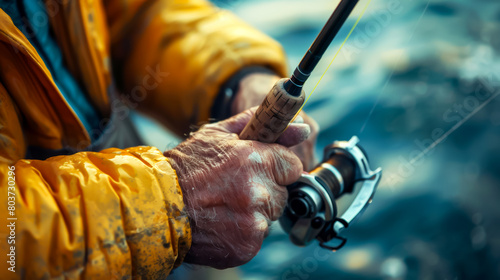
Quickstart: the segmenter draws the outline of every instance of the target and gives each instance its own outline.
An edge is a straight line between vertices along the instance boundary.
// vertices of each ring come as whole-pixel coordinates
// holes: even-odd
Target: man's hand
[[[256,107],[222,122],[206,125],[177,147],[164,153],[176,171],[189,215],[192,229],[192,246],[185,259],[189,263],[211,266],[220,269],[241,265],[249,261],[257,254],[268,231],[269,224],[280,217],[287,200],[287,192],[285,186],[294,182],[298,179],[303,169],[302,165],[298,157],[283,145],[294,146],[305,140],[311,131],[308,124],[295,124],[289,127],[280,141],[282,145],[277,144],[266,144],[254,141],[240,140],[238,136],[255,112]]]
[[[254,73],[246,76],[240,81],[238,93],[237,91],[231,110],[233,115],[241,112],[251,107],[260,105],[273,86],[280,78],[279,76],[261,73]],[[316,159],[314,153],[319,127],[317,123],[303,112],[301,112],[295,121],[297,123],[305,123],[310,125],[311,133],[308,139],[299,145],[292,147],[292,151],[301,159],[305,171],[308,171],[312,169],[316,163]]]

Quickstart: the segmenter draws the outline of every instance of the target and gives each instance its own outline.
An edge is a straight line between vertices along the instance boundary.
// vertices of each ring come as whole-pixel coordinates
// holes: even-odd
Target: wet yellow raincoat
[[[67,147],[81,149],[90,143],[88,132],[58,90],[48,70],[34,48],[5,12],[0,10],[0,220],[7,225],[0,225],[0,279],[164,279],[172,269],[181,263],[191,244],[190,228],[176,174],[160,150],[152,147],[133,147],[121,150],[112,148],[99,152],[81,152],[67,156],[59,156],[44,160],[22,160],[29,145],[55,150]],[[242,67],[257,65],[269,67],[284,75],[284,57],[279,45],[226,12],[215,8],[203,0],[182,1],[110,0],[106,1],[88,0],[45,0],[52,30],[62,50],[67,67],[83,86],[92,103],[104,117],[113,105],[109,98],[114,82],[124,95],[130,94],[139,85],[147,89],[147,95],[140,95],[139,109],[147,112],[177,132],[185,131],[190,124],[208,119],[211,106],[221,84]],[[152,69],[161,69],[163,79],[157,84],[144,80]],[[12,264],[11,246],[15,246],[15,274],[7,270]],[[8,208],[10,201],[15,201],[15,208]]]

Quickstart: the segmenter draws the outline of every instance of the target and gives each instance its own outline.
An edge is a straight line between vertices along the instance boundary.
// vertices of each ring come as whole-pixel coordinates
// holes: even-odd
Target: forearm
[[[245,110],[258,105],[262,102],[269,90],[280,77],[271,69],[260,66],[250,66],[242,69],[232,76],[222,85],[211,109],[211,121],[217,121],[226,119]]]
[[[110,149],[97,153],[86,152],[56,157],[43,161],[20,160],[15,165],[16,229],[16,249],[17,279],[23,270],[25,279],[53,278],[58,277],[93,279],[132,277],[154,278],[162,275],[167,276],[172,268],[179,264],[190,247],[191,237],[190,229],[182,198],[182,193],[176,181],[176,176],[167,159],[155,148],[137,147],[124,150]],[[1,199],[7,202],[8,165],[1,164]],[[0,211],[3,220],[7,219],[7,212]],[[3,252],[7,250],[5,242],[0,245]],[[2,236],[7,235],[6,229],[1,229]],[[9,265],[3,260],[2,266]]]

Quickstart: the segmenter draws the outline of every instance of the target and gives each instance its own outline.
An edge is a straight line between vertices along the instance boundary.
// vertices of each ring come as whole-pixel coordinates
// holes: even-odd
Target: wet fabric
[[[191,229],[175,171],[161,151],[153,147],[136,147],[100,150],[110,144],[92,145],[91,151],[87,151],[93,137],[80,118],[60,88],[50,70],[50,59],[42,58],[37,49],[13,23],[4,10],[0,11],[0,201],[8,201],[9,168],[15,168],[16,188],[12,190],[17,198],[15,215],[24,219],[17,225],[17,267],[22,273],[7,277],[30,279],[58,278],[81,279],[163,279],[182,262],[191,245]],[[118,132],[126,127],[130,107],[148,113],[179,132],[189,130],[189,125],[207,121],[216,95],[224,81],[243,68],[253,65],[261,65],[283,75],[286,69],[282,49],[275,41],[248,26],[227,12],[218,10],[204,0],[180,1],[111,0],[107,1],[46,1],[53,36],[58,44],[67,67],[103,118],[95,134],[104,134],[115,123],[115,130],[108,134],[122,140],[129,140]],[[26,152],[36,152],[33,147],[53,151],[57,155],[44,160],[25,159]],[[115,101],[113,94],[118,94],[114,81],[128,106]],[[6,253],[0,256],[0,270],[7,271]],[[7,242],[0,242],[1,252],[9,250]],[[0,219],[6,220],[9,214],[0,210]],[[9,235],[5,227],[0,229],[0,237]]]

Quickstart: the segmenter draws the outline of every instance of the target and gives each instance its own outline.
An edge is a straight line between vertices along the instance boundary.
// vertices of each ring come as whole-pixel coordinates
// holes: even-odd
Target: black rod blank
[[[300,95],[303,85],[314,69],[326,50],[333,40],[358,2],[360,0],[342,0],[332,14],[325,25],[320,32],[296,68],[290,79],[285,82],[284,87],[288,93],[294,96]]]

